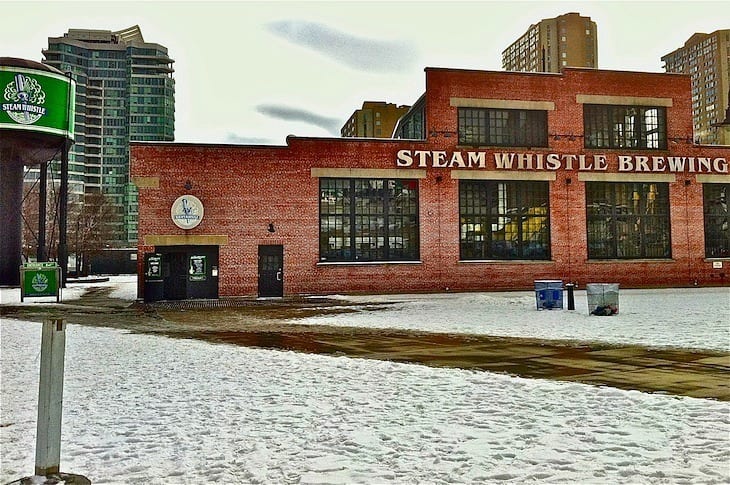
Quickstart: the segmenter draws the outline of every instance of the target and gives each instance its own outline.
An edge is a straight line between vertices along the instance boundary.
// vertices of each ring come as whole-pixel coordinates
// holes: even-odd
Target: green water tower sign
[[[5,129],[45,133],[74,139],[74,116],[75,82],[61,74],[13,66],[0,66],[0,128]]]

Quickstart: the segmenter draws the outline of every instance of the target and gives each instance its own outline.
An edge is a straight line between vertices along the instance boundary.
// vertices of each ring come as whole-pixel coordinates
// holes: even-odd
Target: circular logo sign
[[[34,290],[38,292],[43,292],[48,288],[49,282],[47,276],[41,273],[36,273],[33,277],[31,281],[31,285]]]
[[[197,197],[190,195],[183,195],[176,199],[171,208],[171,217],[174,224],[183,229],[192,229],[199,225],[202,220],[204,213],[203,203]]]

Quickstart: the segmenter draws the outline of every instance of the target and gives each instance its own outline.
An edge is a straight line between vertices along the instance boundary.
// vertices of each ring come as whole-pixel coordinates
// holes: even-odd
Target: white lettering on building
[[[652,173],[675,172],[728,174],[729,170],[728,160],[724,157],[695,157],[628,155],[586,154],[535,153],[523,152],[492,152],[492,158],[495,164],[491,167],[486,166],[489,152],[481,151],[457,151],[453,152],[403,149],[397,152],[396,166],[401,167],[436,168],[470,168],[504,170],[537,171],[575,170],[582,171],[607,171],[610,163],[614,163],[619,172]]]

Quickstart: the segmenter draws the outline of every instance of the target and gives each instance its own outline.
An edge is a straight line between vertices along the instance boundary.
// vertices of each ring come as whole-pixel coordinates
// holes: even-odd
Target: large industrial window
[[[390,179],[355,179],[321,178],[320,183],[320,261],[410,261],[419,259],[418,186],[418,180]]]
[[[613,259],[666,258],[671,257],[670,224],[668,194],[668,183],[631,183],[587,182],[586,189],[588,257],[592,259]]]
[[[549,223],[549,193],[548,182],[494,181],[480,181],[462,180],[459,186],[460,236],[460,259],[465,260],[495,259],[500,260],[525,259],[544,260],[550,258]]]
[[[585,148],[619,148],[642,149],[666,149],[667,145],[666,130],[666,109],[662,107],[630,106],[598,105],[585,104],[584,109],[584,124]]]
[[[459,144],[468,145],[482,145],[524,147],[547,147],[547,111],[531,110],[479,108],[458,108],[458,124]]]
[[[727,198],[730,193],[730,184],[703,184],[704,208],[705,250],[705,256],[709,258],[730,258],[730,215],[728,211],[728,203]]]

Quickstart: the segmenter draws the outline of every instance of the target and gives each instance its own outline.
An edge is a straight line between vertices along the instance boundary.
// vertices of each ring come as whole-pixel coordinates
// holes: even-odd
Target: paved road
[[[108,288],[96,287],[79,300],[60,305],[0,306],[0,316],[39,321],[48,318],[64,318],[69,323],[122,328],[137,332],[159,334],[177,338],[193,338],[218,343],[396,361],[440,367],[449,367],[506,373],[522,377],[551,379],[638,390],[730,401],[730,352],[664,349],[660,350],[631,345],[577,344],[561,341],[359,328],[286,324],[286,319],[323,312],[347,312],[341,301],[314,300],[211,302],[188,302],[173,304],[138,305],[108,297]]]

